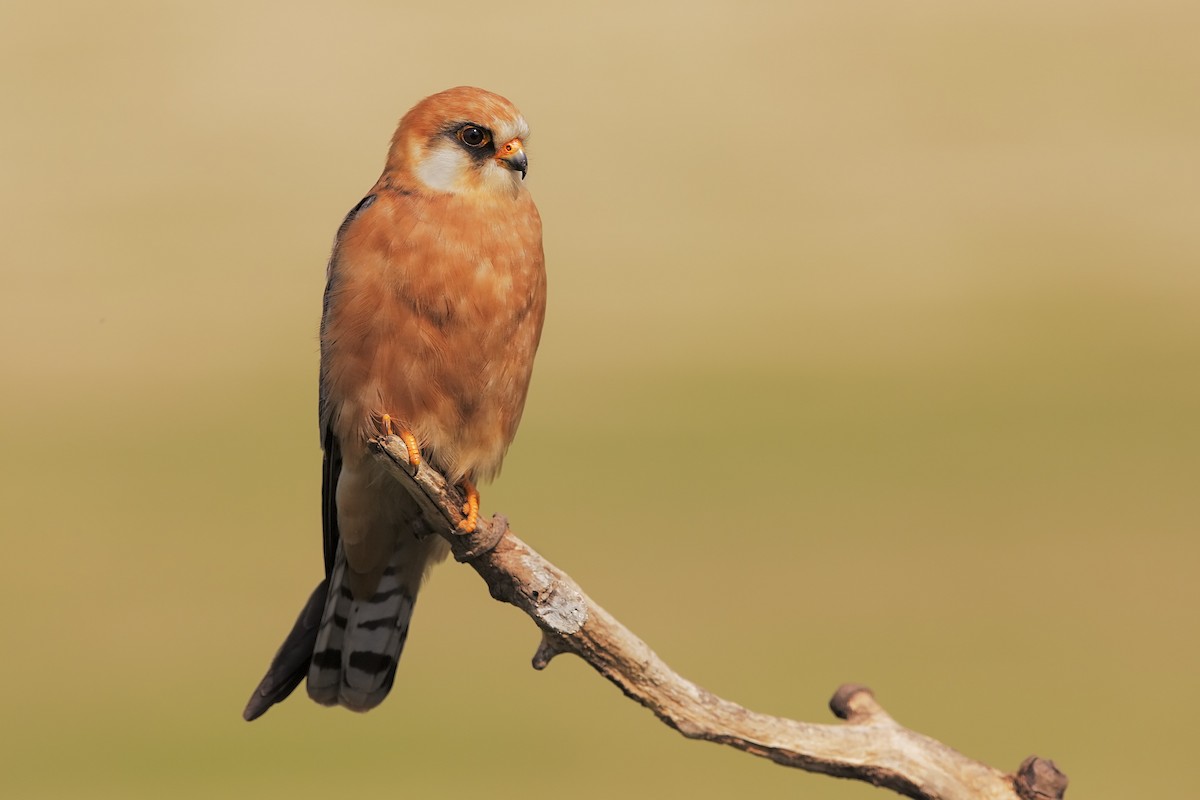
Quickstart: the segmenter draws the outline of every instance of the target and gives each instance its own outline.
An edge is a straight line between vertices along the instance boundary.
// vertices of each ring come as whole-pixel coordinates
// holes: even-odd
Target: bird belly
[[[499,302],[432,306],[415,303],[411,297],[400,296],[378,306],[373,323],[339,354],[341,338],[334,339],[326,362],[339,365],[337,374],[328,376],[340,401],[335,428],[344,447],[365,450],[366,441],[383,433],[383,414],[389,415],[395,425],[413,432],[426,458],[455,482],[464,477],[487,481],[497,472],[522,414],[540,327],[540,312],[534,316],[524,305]]]

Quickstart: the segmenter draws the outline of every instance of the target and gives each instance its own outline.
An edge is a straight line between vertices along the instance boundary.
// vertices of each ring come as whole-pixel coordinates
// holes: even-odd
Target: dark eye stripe
[[[469,120],[457,120],[445,126],[441,130],[440,135],[452,140],[470,154],[473,159],[480,162],[495,156],[495,146],[494,137],[491,130],[485,126]],[[473,128],[481,132],[485,138],[481,144],[472,146],[464,138],[464,132]]]

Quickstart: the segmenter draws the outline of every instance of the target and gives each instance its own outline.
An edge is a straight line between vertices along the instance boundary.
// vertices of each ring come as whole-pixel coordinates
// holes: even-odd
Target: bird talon
[[[410,465],[415,468],[419,466],[422,460],[419,447],[413,433],[405,428],[396,429],[393,419],[390,414],[384,413],[380,417],[385,436],[398,436],[404,443],[408,452],[408,457]]]
[[[473,484],[468,480],[464,478],[460,486],[466,498],[462,508],[465,518],[458,524],[458,530],[463,533],[473,533],[477,527],[480,502],[479,493]]]

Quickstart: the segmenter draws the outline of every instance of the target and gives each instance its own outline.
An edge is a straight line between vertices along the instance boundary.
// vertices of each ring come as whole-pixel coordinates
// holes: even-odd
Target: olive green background
[[[571,657],[531,671],[536,629],[460,565],[439,567],[423,593],[392,697],[366,717],[315,706],[301,694],[247,726],[240,709],[320,573],[316,331],[325,261],[337,224],[376,179],[396,119],[421,96],[461,83],[481,85],[511,97],[533,125],[528,183],[544,215],[551,307],[524,423],[501,478],[482,498],[688,678],[759,711],[832,722],[824,703],[841,681],[868,682],[899,721],[1005,770],[1032,753],[1054,758],[1073,780],[1068,798],[1181,797],[1194,756],[1200,697],[1200,524],[1200,8],[1187,2],[545,3],[6,3],[0,6],[0,219],[4,220],[0,498],[3,510],[0,795],[16,798],[403,797],[881,797],[880,792],[679,737]]]

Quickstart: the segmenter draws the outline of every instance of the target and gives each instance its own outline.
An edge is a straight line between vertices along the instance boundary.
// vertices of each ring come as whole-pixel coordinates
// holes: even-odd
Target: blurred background
[[[325,797],[349,791],[436,797],[527,797],[531,785],[569,787],[572,797],[880,797],[874,788],[802,773],[675,734],[569,656],[531,671],[537,631],[517,610],[495,603],[470,569],[443,565],[424,590],[392,697],[366,717],[317,707],[300,694],[249,726],[239,712],[321,571],[316,411],[317,327],[326,258],[338,223],[377,178],[396,119],[423,95],[468,82],[508,95],[532,122],[530,185],[544,217],[551,307],[524,423],[499,482],[483,489],[484,511],[508,513],[514,528],[693,681],[756,710],[812,721],[834,721],[824,704],[841,681],[867,682],[899,721],[1004,770],[1033,752],[1054,759],[1073,779],[1069,797],[1179,796],[1200,707],[1200,543],[1200,103],[1199,8],[1187,2],[704,2],[575,4],[8,2],[0,6],[0,216],[4,221],[0,500],[3,512],[0,794],[9,797]]]

